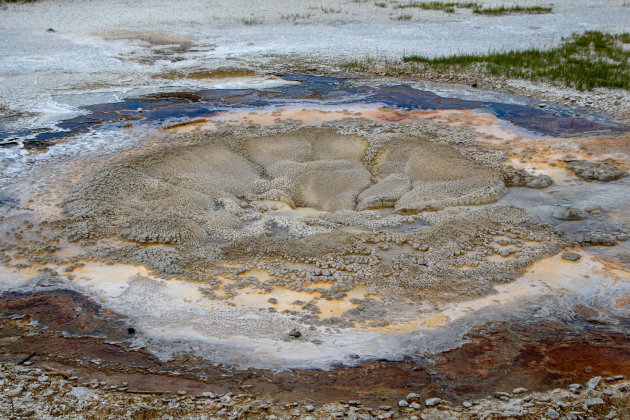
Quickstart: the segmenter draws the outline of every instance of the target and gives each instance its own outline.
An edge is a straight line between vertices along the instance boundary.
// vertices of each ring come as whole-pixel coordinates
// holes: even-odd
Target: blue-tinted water
[[[570,136],[599,131],[616,131],[626,129],[605,116],[585,113],[577,117],[574,109],[544,110],[534,106],[488,101],[476,101],[445,97],[429,91],[416,89],[406,85],[380,86],[358,85],[351,79],[298,75],[286,75],[285,80],[301,82],[299,84],[265,89],[210,89],[193,92],[174,92],[131,98],[121,102],[100,104],[80,107],[87,114],[59,122],[55,128],[38,132],[21,130],[13,131],[4,128],[0,119],[0,145],[17,145],[15,139],[22,138],[25,147],[44,147],[61,138],[89,131],[105,124],[118,124],[122,126],[130,122],[136,125],[149,124],[160,125],[166,122],[189,119],[228,110],[310,103],[323,105],[340,104],[377,104],[383,107],[409,111],[418,110],[479,110],[490,113],[521,128],[544,135],[561,136]]]

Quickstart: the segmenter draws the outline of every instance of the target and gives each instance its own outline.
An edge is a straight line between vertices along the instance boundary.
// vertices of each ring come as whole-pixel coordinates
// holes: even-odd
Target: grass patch
[[[438,10],[453,13],[455,8],[469,8],[473,9],[480,8],[480,5],[476,3],[443,2],[442,2],[433,1],[429,2],[412,2],[405,4],[400,4],[395,7],[400,9],[409,8],[419,8],[425,10]]]
[[[243,24],[248,26],[259,25],[263,24],[264,22],[263,20],[258,18],[253,17],[251,18],[245,18],[241,19],[241,20]]]
[[[477,14],[492,15],[501,15],[517,13],[535,14],[552,13],[552,7],[534,6],[530,7],[518,6],[506,7],[502,6],[495,8],[476,8],[472,11]]]
[[[303,14],[295,13],[297,14],[281,15],[281,19],[286,20],[288,20],[294,23],[294,24],[301,20],[306,20],[312,17],[313,15],[309,13],[310,14]]]
[[[534,50],[500,52],[486,55],[461,55],[431,59],[419,56],[408,56],[403,58],[404,62],[420,63],[438,70],[461,69],[476,65],[482,71],[490,74],[535,81],[543,80],[563,83],[567,86],[582,90],[600,87],[630,89],[630,33],[614,35],[591,31],[583,34],[575,34],[564,40],[564,44],[554,49],[546,51]]]
[[[377,2],[373,4],[377,7],[384,8],[388,7],[387,6],[386,3],[382,2]]]
[[[342,12],[342,9],[336,9],[331,7],[331,8],[322,7],[321,10],[326,14],[337,14]]]
[[[429,2],[410,2],[406,4],[400,4],[395,7],[400,9],[411,8],[419,8],[425,10],[436,10],[443,11],[447,13],[454,13],[456,8],[460,8],[473,9],[473,12],[477,14],[494,15],[494,16],[515,13],[525,13],[536,14],[553,12],[551,7],[536,6],[528,7],[520,6],[488,8],[483,8],[480,4],[473,2],[449,2],[431,1]]]
[[[410,14],[401,14],[393,18],[394,20],[401,21],[408,21],[412,19],[412,15]]]
[[[351,70],[359,70],[364,71],[369,69],[372,65],[376,63],[376,59],[368,55],[363,59],[355,59],[341,64],[340,68]]]

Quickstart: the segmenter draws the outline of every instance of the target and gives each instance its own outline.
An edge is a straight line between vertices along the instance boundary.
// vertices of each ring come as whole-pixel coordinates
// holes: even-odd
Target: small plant
[[[394,18],[394,20],[401,21],[408,21],[412,19],[412,15],[410,14],[400,14]]]
[[[258,18],[253,17],[251,18],[242,18],[241,20],[243,24],[248,26],[259,25],[263,24],[264,22],[263,20]]]
[[[326,14],[334,14],[341,13],[342,11],[342,9],[327,8],[323,7],[320,9]]]
[[[582,90],[600,87],[630,89],[630,50],[624,45],[630,43],[630,32],[615,35],[592,31],[574,35],[564,40],[564,44],[554,49],[543,51],[534,49],[491,53],[486,55],[461,55],[437,58],[428,58],[417,56],[406,56],[402,61],[420,63],[437,70],[456,70],[473,66],[483,72],[495,75],[532,80],[542,80],[562,82],[567,86]]]
[[[476,8],[472,11],[477,14],[494,15],[502,15],[516,13],[541,14],[553,12],[551,7],[534,6],[530,7],[517,6],[507,7],[502,6],[495,8]]]
[[[345,69],[356,70],[366,70],[373,65],[376,61],[374,58],[368,55],[363,59],[355,59],[341,64],[341,67]]]
[[[466,8],[473,9],[480,8],[480,5],[476,3],[443,2],[442,2],[433,1],[429,2],[412,2],[405,4],[400,4],[395,7],[400,9],[407,8],[419,8],[425,10],[438,10],[443,11],[449,13],[453,13],[455,10],[455,8]]]
[[[507,7],[503,6],[494,8],[483,8],[480,4],[473,2],[442,2],[438,1],[422,2],[417,2],[413,1],[406,4],[400,4],[395,7],[400,9],[409,8],[419,8],[425,10],[439,10],[448,13],[454,13],[456,8],[462,8],[473,9],[473,12],[478,14],[493,15],[501,15],[515,13],[529,13],[533,14],[544,13],[550,13],[553,9],[550,7],[536,6],[529,7],[519,6]]]
[[[377,7],[384,8],[388,7],[387,6],[386,3],[382,2],[377,2],[373,4]]]
[[[306,20],[313,16],[311,15],[313,14],[301,14],[297,13],[295,14],[285,15],[281,15],[281,19],[285,20],[289,20],[293,22],[295,24],[300,20]]]

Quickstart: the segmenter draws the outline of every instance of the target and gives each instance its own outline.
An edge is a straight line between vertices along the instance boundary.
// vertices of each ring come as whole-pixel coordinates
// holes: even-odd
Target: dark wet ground
[[[61,139],[105,126],[119,128],[133,124],[159,125],[210,116],[222,111],[263,107],[276,107],[300,104],[316,103],[322,105],[378,104],[384,107],[405,110],[478,110],[490,113],[521,128],[544,135],[567,136],[605,131],[616,131],[624,128],[607,117],[591,113],[576,114],[576,109],[542,109],[534,105],[530,106],[499,102],[475,101],[440,96],[432,92],[413,88],[407,85],[377,86],[356,85],[351,79],[297,75],[286,75],[284,80],[297,81],[301,84],[264,89],[215,89],[190,92],[172,92],[127,99],[121,102],[100,104],[80,107],[87,114],[59,122],[54,129],[10,131],[0,122],[0,147],[10,147],[19,145],[19,139],[26,148],[44,148]]]
[[[366,405],[394,404],[409,392],[417,392],[422,398],[437,396],[457,401],[491,395],[496,391],[508,391],[517,387],[540,391],[584,382],[594,376],[630,375],[630,336],[610,331],[606,325],[592,321],[597,314],[591,309],[576,306],[572,322],[495,322],[479,327],[467,334],[461,347],[438,354],[427,355],[425,359],[392,361],[376,360],[352,367],[341,366],[329,371],[303,369],[278,372],[251,369],[241,370],[212,365],[193,356],[183,356],[168,362],[162,362],[146,351],[130,348],[130,339],[135,333],[124,317],[105,309],[87,297],[69,290],[0,294],[0,361],[19,363],[29,356],[33,365],[43,364],[75,372],[81,382],[93,379],[128,382],[129,391],[172,394],[184,390],[191,394],[205,392],[241,392],[243,385],[250,386],[249,391],[282,402],[311,399],[321,403],[359,399]]]

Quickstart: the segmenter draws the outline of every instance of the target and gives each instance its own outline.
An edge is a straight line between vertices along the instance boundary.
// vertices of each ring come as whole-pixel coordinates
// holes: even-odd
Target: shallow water
[[[421,110],[476,110],[489,113],[518,127],[541,135],[566,136],[583,135],[596,132],[624,130],[623,126],[600,114],[559,108],[544,110],[536,106],[490,101],[478,101],[441,96],[432,92],[413,88],[407,85],[385,86],[373,86],[361,85],[350,79],[296,75],[285,75],[284,80],[299,84],[262,89],[218,89],[183,92],[169,92],[129,98],[119,102],[80,106],[76,110],[83,115],[57,122],[53,127],[39,130],[11,130],[7,123],[0,120],[0,146],[9,147],[21,144],[27,148],[45,148],[56,141],[101,127],[119,128],[130,125],[166,125],[188,120],[211,117],[225,111],[280,107],[301,104],[334,105],[338,106],[364,104],[408,111]]]

